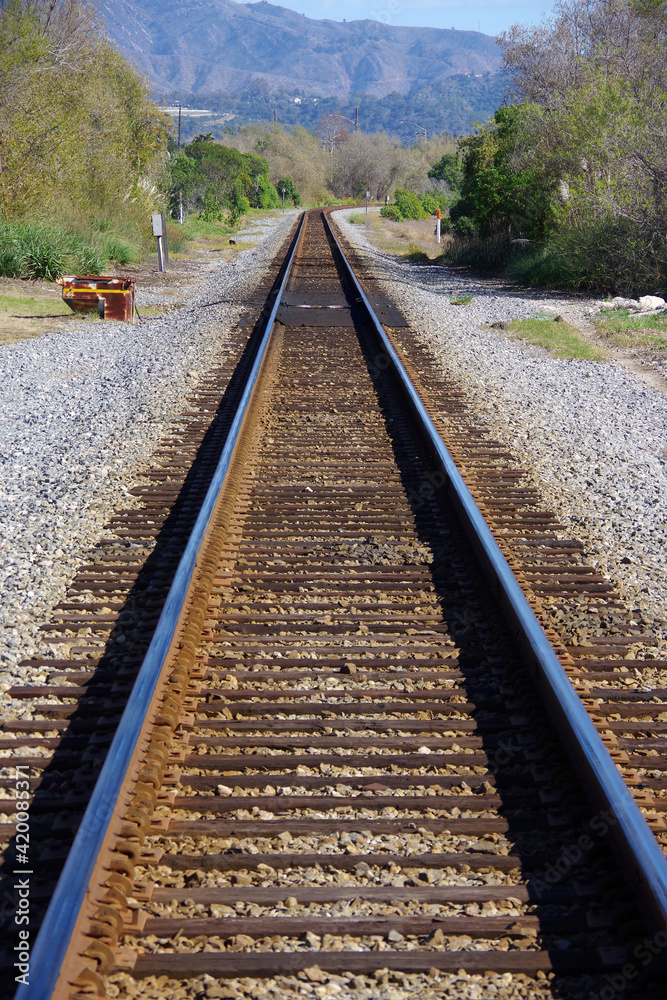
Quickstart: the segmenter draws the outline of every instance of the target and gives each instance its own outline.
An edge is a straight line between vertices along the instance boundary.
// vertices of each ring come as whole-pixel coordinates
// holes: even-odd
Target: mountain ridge
[[[271,91],[286,91],[324,97],[365,93],[381,99],[393,93],[402,95],[457,75],[477,77],[500,70],[500,52],[493,38],[476,31],[394,26],[371,20],[339,22],[326,19],[317,20],[265,1],[241,4],[230,0],[99,0],[97,8],[111,42],[148,78],[157,95],[179,92],[192,94],[237,93],[255,84]]]

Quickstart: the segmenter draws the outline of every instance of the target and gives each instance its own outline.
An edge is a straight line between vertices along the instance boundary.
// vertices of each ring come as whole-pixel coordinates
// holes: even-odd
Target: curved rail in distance
[[[566,746],[578,766],[583,768],[587,783],[600,809],[608,814],[607,825],[612,827],[612,838],[636,880],[635,888],[647,903],[653,921],[659,930],[667,929],[667,859],[612,759],[480,511],[371,305],[325,215],[328,232],[336,246],[347,274],[366,308],[383,352],[383,357],[402,386],[414,415],[428,439],[446,479],[449,497],[453,501],[472,544],[494,586],[495,591],[512,624],[533,674],[545,692],[559,728],[566,738]]]

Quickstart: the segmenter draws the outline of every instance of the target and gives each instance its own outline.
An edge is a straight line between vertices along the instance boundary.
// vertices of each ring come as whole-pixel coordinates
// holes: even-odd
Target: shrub
[[[453,225],[453,230],[456,236],[462,239],[474,239],[477,235],[477,228],[473,219],[467,216],[462,216],[455,221]]]
[[[285,199],[288,203],[291,200],[294,207],[298,207],[301,203],[301,199],[294,182],[291,178],[282,177],[276,184],[277,193],[281,200],[283,189],[285,193]]]
[[[418,197],[425,211],[430,215],[435,215],[439,209],[443,213],[447,210],[449,203],[448,197],[442,192],[426,192]]]
[[[395,202],[399,209],[404,219],[423,219],[428,217],[428,214],[424,209],[418,197],[414,194],[406,190],[398,189],[395,194]]]
[[[201,209],[198,214],[198,218],[206,222],[210,222],[221,221],[223,216],[223,209],[216,196],[212,190],[208,190],[203,196]]]
[[[140,251],[137,245],[122,237],[112,233],[103,233],[97,239],[105,259],[123,267],[133,264],[139,259]],[[171,239],[169,244],[171,247]]]
[[[36,279],[41,278],[52,282],[66,270],[66,261],[62,236],[57,230],[25,225],[17,227],[14,239],[18,242],[20,256],[21,270],[21,276]]]
[[[92,236],[86,236],[63,227],[45,223],[17,223],[0,221],[0,274],[10,277],[17,277],[52,281],[63,274],[103,274],[110,260],[115,260],[119,263],[128,262],[139,254],[136,247],[112,233],[98,233]]]
[[[490,238],[473,237],[464,241],[458,240],[451,243],[444,251],[443,259],[446,263],[458,266],[466,266],[481,270],[503,271],[510,259],[525,252],[522,248],[517,248],[507,236],[498,235]]]
[[[529,285],[552,285],[574,290],[583,290],[599,293],[615,293],[628,295],[643,294],[647,288],[663,287],[667,278],[667,251],[662,240],[652,242],[644,238],[631,221],[609,216],[592,221],[581,221],[552,235],[542,246],[530,246],[524,253],[514,255],[508,264],[508,275],[514,280]]]
[[[398,205],[389,205],[381,208],[381,216],[397,222],[403,222],[404,217]]]

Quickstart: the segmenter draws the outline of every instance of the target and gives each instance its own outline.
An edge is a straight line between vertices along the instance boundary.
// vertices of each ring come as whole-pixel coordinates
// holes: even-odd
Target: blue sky
[[[478,30],[494,36],[513,23],[530,24],[538,23],[553,10],[554,2],[527,2],[523,0],[496,0],[492,3],[486,0],[384,0],[269,0],[277,5],[287,7],[312,18],[328,18],[341,21],[345,18],[353,20],[370,18],[394,25],[424,26],[470,30]]]

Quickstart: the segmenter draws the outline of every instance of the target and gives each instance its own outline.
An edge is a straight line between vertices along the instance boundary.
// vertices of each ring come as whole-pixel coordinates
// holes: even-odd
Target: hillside
[[[393,26],[370,20],[341,23],[329,20],[316,20],[266,2],[243,4],[225,0],[98,0],[97,5],[111,40],[149,79],[156,95],[188,94],[192,95],[234,94],[255,86],[266,93],[290,92],[341,99],[356,93],[381,98],[394,94],[405,96],[458,75],[478,77],[499,71],[500,54],[493,38],[479,32]]]

